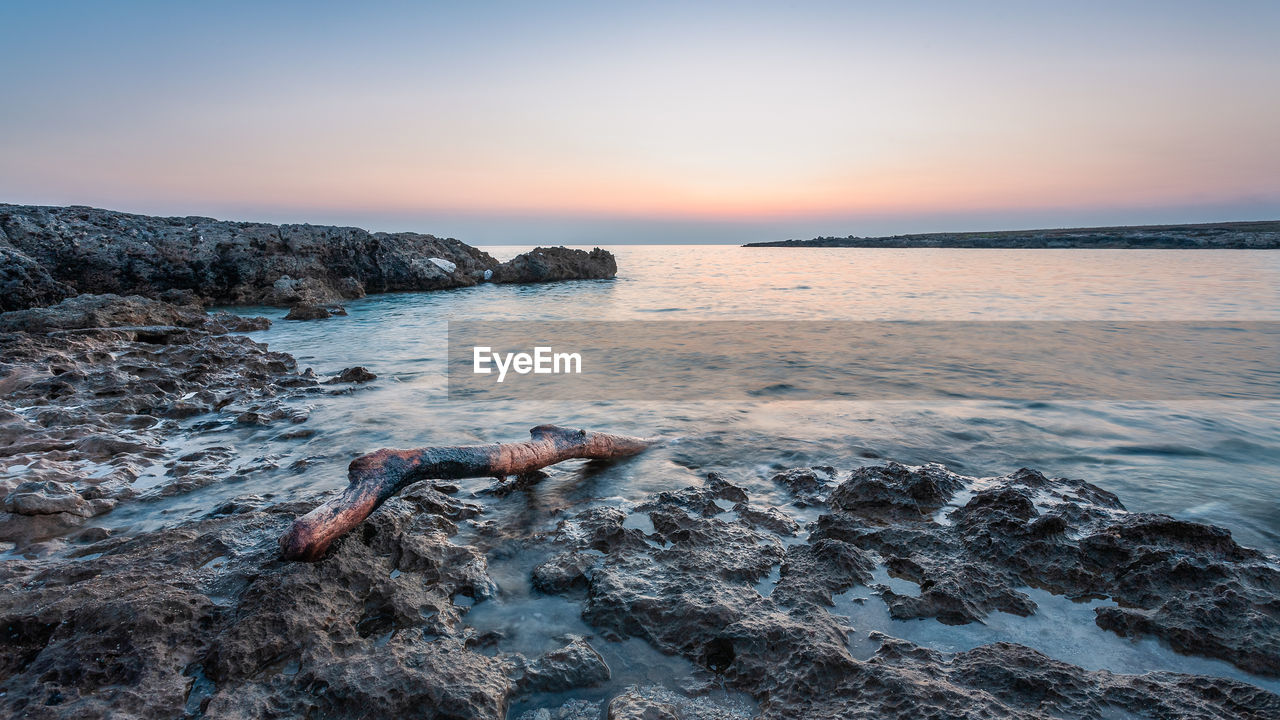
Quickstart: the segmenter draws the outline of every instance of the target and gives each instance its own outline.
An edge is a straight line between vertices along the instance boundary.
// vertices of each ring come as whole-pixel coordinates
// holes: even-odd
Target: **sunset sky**
[[[1280,218],[1280,2],[1128,2],[468,3],[8,2],[0,6],[0,202],[89,205],[156,214],[199,214],[234,219],[354,224],[374,229],[431,232],[480,243],[740,242],[794,237],[1077,225]]]

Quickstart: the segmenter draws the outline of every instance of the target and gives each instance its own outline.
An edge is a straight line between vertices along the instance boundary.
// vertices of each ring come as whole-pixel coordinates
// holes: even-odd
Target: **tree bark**
[[[606,460],[637,455],[655,442],[639,438],[578,430],[551,425],[542,425],[531,429],[531,441],[474,446],[446,446],[404,450],[382,449],[355,459],[348,466],[349,485],[341,495],[324,503],[297,520],[279,540],[284,559],[312,561],[319,559],[332,542],[359,524],[386,500],[405,487],[423,479],[454,479],[491,476],[500,478],[521,474],[570,459]]]

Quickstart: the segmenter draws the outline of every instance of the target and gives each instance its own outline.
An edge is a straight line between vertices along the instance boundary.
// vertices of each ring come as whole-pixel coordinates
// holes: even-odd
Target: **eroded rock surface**
[[[168,458],[163,442],[174,433],[180,420],[207,413],[230,417],[250,415],[264,423],[277,419],[306,420],[300,409],[285,407],[286,398],[318,389],[314,375],[298,372],[292,357],[240,336],[226,333],[265,328],[267,320],[220,313],[211,315],[196,306],[172,304],[140,297],[79,295],[57,305],[0,314],[0,470],[0,494],[5,512],[0,514],[0,539],[22,546],[59,536],[139,494],[131,485],[142,473]],[[208,451],[175,460],[166,475],[170,481],[149,492],[158,495],[190,491],[230,474],[229,455]]]
[[[1126,513],[1114,495],[1079,480],[1048,479],[1030,470],[984,481],[961,477],[936,466],[914,468],[891,464],[857,470],[830,493],[830,512],[814,523],[804,541],[789,539],[787,528],[761,525],[745,491],[713,475],[703,487],[663,493],[635,508],[651,520],[652,532],[627,525],[627,513],[600,507],[567,518],[549,539],[564,550],[534,570],[535,583],[549,591],[585,594],[584,618],[608,637],[641,637],[665,652],[683,656],[758,699],[765,718],[1069,717],[1260,718],[1280,714],[1280,697],[1242,681],[1164,673],[1133,676],[1081,669],[1024,646],[1000,642],[957,654],[942,653],[883,635],[875,656],[863,662],[850,654],[848,621],[832,612],[834,595],[857,585],[871,586],[897,617],[934,617],[953,623],[977,621],[993,611],[1033,614],[1037,605],[1019,589],[1031,584],[1075,597],[1107,596],[1119,605],[1099,611],[1098,626],[1116,630],[1110,614],[1143,618],[1123,626],[1124,633],[1158,635],[1184,652],[1225,659],[1249,672],[1275,675],[1278,589],[1275,560],[1236,545],[1225,531],[1159,516]],[[921,584],[920,597],[903,596],[871,579],[876,566]],[[779,481],[809,503],[824,489],[821,480],[797,471]],[[669,712],[665,707],[617,698],[617,714]],[[762,590],[759,583],[778,565],[776,586]]]
[[[322,563],[294,563],[277,560],[276,537],[310,504],[265,505],[250,497],[198,522],[128,540],[109,539],[82,547],[79,562],[13,559],[0,567],[0,622],[9,630],[0,640],[0,709],[12,717],[371,717],[502,718],[510,695],[521,681],[563,689],[593,679],[578,660],[597,656],[584,641],[544,658],[481,654],[468,649],[474,634],[463,622],[466,604],[457,598],[484,599],[494,592],[483,555],[448,538],[457,528],[440,510],[466,515],[465,505],[421,484],[385,504],[359,531],[340,541]]]
[[[604,250],[584,251],[543,247],[502,265],[486,253],[454,239],[414,233],[371,233],[357,228],[220,221],[202,217],[152,217],[84,207],[0,206],[0,311],[48,305],[80,293],[135,295],[159,298],[166,292],[185,291],[204,304],[264,304],[285,307],[324,306],[372,293],[445,289],[469,286],[492,278],[504,283],[611,277],[617,272],[613,256]]]

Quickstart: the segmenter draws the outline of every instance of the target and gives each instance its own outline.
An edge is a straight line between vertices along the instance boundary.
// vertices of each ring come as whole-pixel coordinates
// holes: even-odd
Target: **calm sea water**
[[[284,322],[283,311],[271,308],[238,309],[272,317],[273,327],[254,336],[324,374],[363,364],[381,377],[374,387],[312,403],[312,439],[278,442],[276,429],[234,429],[235,445],[244,457],[279,456],[279,466],[310,455],[317,461],[304,475],[266,473],[262,488],[280,492],[341,486],[350,457],[381,447],[521,440],[533,424],[555,422],[617,432],[678,438],[677,442],[628,466],[596,493],[628,497],[696,479],[711,469],[751,484],[778,468],[825,463],[845,468],[883,458],[912,463],[935,461],[968,475],[1002,474],[1026,465],[1050,474],[1085,478],[1117,493],[1130,509],[1163,512],[1229,527],[1243,543],[1277,552],[1280,542],[1280,403],[1240,401],[1165,403],[791,402],[777,399],[746,403],[544,402],[449,402],[446,397],[446,322],[458,319],[626,320],[630,319],[981,320],[1280,320],[1280,252],[1258,251],[788,249],[711,246],[620,246],[618,279],[523,286],[484,285],[455,291],[375,296],[348,304],[349,317],[317,322]],[[514,248],[487,248],[501,259],[525,250]],[[178,498],[165,516],[182,515],[186,500]],[[207,506],[205,498],[189,498],[191,512]],[[242,485],[207,492],[248,492]],[[208,439],[225,445],[227,432]]]
[[[1160,512],[1230,528],[1241,543],[1280,553],[1280,402],[1202,399],[1192,402],[795,402],[764,398],[747,402],[657,402],[598,400],[585,402],[449,401],[446,396],[446,328],[449,320],[709,320],[1280,320],[1280,251],[919,250],[616,246],[620,272],[615,280],[519,286],[485,285],[448,292],[381,295],[349,303],[349,316],[316,322],[287,322],[278,308],[239,308],[273,318],[273,327],[253,336],[325,375],[363,364],[380,379],[353,392],[310,399],[309,439],[281,439],[279,428],[227,427],[194,435],[184,445],[232,445],[244,465],[267,466],[242,481],[117,510],[103,522],[143,529],[201,515],[222,498],[255,493],[279,498],[346,485],[345,468],[352,457],[378,448],[522,440],[533,425],[549,422],[671,440],[635,460],[587,475],[570,465],[528,492],[486,499],[487,513],[517,534],[547,530],[563,513],[595,504],[627,505],[654,491],[696,483],[712,469],[749,488],[758,503],[787,502],[768,479],[777,469],[827,464],[845,469],[889,459],[910,463],[939,462],[960,473],[989,477],[1028,466],[1049,474],[1084,478],[1117,493],[1131,510]],[[945,649],[1007,637],[1043,637],[1036,645],[1066,660],[1131,672],[1162,668],[1233,674],[1226,665],[1175,657],[1152,642],[1139,647],[1102,632],[1088,622],[1058,638],[1051,619],[1029,619],[1010,632],[912,627],[912,637]],[[531,558],[509,555],[490,560],[503,595],[473,608],[474,623],[507,629],[512,650],[550,649],[563,632],[587,632],[572,601],[541,596],[527,587]],[[616,683],[677,676],[683,665],[633,641],[601,649],[615,668]],[[885,617],[857,620],[891,634],[905,634]],[[524,248],[486,248],[502,259]],[[1065,600],[1059,614],[1073,617],[1081,612]],[[481,478],[464,484],[464,493],[492,482]],[[310,461],[304,473],[288,469],[300,458]]]

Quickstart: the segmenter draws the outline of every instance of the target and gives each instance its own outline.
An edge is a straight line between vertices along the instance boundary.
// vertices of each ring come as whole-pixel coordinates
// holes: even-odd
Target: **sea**
[[[238,313],[268,316],[273,326],[250,335],[324,375],[363,365],[379,377],[367,386],[298,400],[309,413],[307,438],[270,427],[204,424],[176,442],[175,452],[216,445],[234,448],[238,462],[259,469],[235,483],[216,484],[182,495],[126,505],[97,521],[136,532],[201,517],[223,500],[250,493],[285,500],[343,487],[350,459],[379,448],[519,441],[537,424],[551,423],[665,440],[642,456],[599,470],[568,462],[537,486],[505,495],[483,495],[486,517],[529,536],[548,530],[567,514],[601,504],[629,508],[654,492],[697,484],[713,471],[748,489],[755,503],[785,506],[789,499],[770,478],[787,467],[834,466],[843,476],[856,467],[893,460],[912,465],[935,462],[964,475],[987,478],[1030,466],[1048,475],[1082,478],[1117,494],[1128,508],[1226,527],[1241,544],[1280,554],[1280,404],[1273,393],[1188,393],[1187,397],[987,398],[796,399],[785,393],[743,397],[614,397],[607,386],[591,397],[450,398],[447,364],[449,322],[465,321],[904,321],[1264,322],[1280,322],[1280,251],[1184,250],[757,248],[657,244],[612,246],[620,268],[615,279],[520,285],[485,284],[448,291],[375,295],[346,303],[347,315],[321,321],[285,321],[279,308],[233,308]],[[850,651],[870,655],[866,632],[876,630],[943,650],[959,650],[997,640],[1021,641],[1061,660],[1118,672],[1170,670],[1242,677],[1275,690],[1276,682],[1251,677],[1223,662],[1184,657],[1153,640],[1133,642],[1102,631],[1092,623],[1092,606],[1031,589],[1042,611],[1028,619],[998,614],[987,623],[955,628],[931,620],[893,621],[875,596],[837,598],[855,631]],[[506,553],[489,558],[499,595],[470,608],[469,623],[505,632],[502,649],[535,653],[558,647],[567,634],[592,635],[573,600],[542,595],[529,586],[532,557]],[[634,640],[595,643],[615,671],[610,684],[574,697],[604,697],[629,684],[662,681],[675,688],[692,667]],[[1275,365],[1244,370],[1246,385],[1275,388],[1278,376]],[[1065,357],[1058,368],[1065,382],[1088,386],[1087,370]],[[511,716],[565,699],[542,696],[520,700]],[[492,478],[461,482],[464,497],[492,485]],[[528,247],[483,247],[498,259],[511,258]],[[140,489],[163,484],[160,468],[137,481]]]

